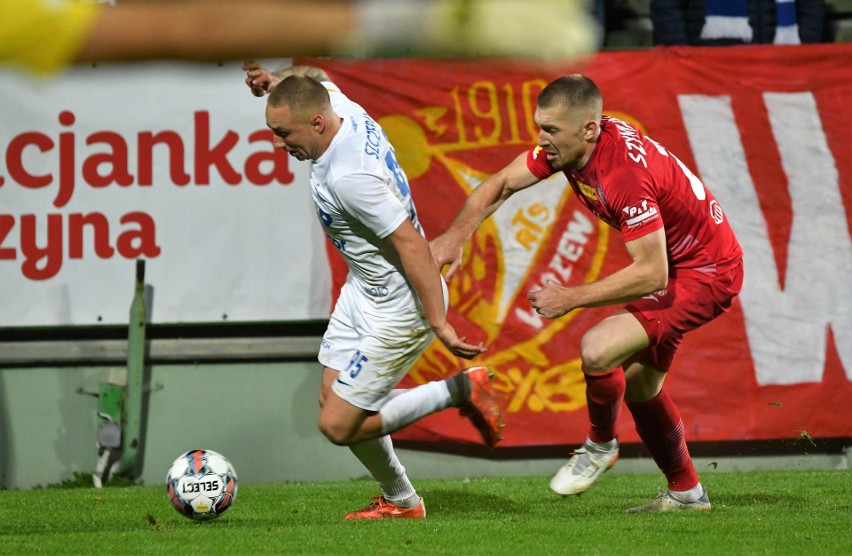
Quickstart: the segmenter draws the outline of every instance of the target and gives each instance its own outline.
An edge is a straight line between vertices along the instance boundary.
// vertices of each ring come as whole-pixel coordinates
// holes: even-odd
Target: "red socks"
[[[696,486],[699,480],[688,451],[685,439],[683,425],[679,412],[664,387],[655,398],[645,402],[626,402],[636,424],[636,430],[658,466],[667,478],[669,490],[676,491],[686,491]]]
[[[585,374],[586,386],[586,395],[591,426],[589,439],[597,443],[605,443],[615,438],[615,427],[620,411],[626,387],[625,377],[621,368],[616,368],[604,374]]]
[[[644,402],[626,402],[636,424],[636,430],[653,457],[658,466],[667,478],[669,489],[675,491],[686,491],[696,486],[699,481],[687,448],[682,421],[679,412],[664,388],[654,399]],[[596,375],[586,374],[586,394],[591,427],[589,439],[597,443],[605,443],[615,438],[615,428],[626,386],[623,369],[617,368],[606,373]]]

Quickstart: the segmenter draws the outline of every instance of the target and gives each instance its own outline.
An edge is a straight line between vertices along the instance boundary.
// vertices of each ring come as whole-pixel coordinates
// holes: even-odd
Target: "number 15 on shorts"
[[[352,379],[356,378],[361,371],[363,364],[367,362],[368,358],[364,355],[361,354],[360,350],[357,350],[352,357],[346,370],[348,374]]]

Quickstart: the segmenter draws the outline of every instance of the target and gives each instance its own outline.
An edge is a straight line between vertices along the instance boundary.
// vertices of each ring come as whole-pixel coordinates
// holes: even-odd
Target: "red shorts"
[[[667,372],[685,333],[707,323],[728,310],[741,289],[743,280],[743,266],[742,261],[722,273],[708,276],[694,271],[681,271],[669,278],[667,288],[629,303],[625,308],[633,314],[646,331],[650,342],[649,347],[627,360],[624,365],[634,362],[646,364],[662,372]]]

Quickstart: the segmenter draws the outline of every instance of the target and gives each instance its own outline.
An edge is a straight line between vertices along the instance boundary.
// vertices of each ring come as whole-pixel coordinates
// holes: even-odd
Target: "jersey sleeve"
[[[618,171],[610,179],[608,189],[605,193],[610,202],[616,221],[622,232],[625,242],[637,239],[663,227],[664,223],[661,216],[653,181],[649,173],[638,168],[627,167]]]
[[[546,179],[557,172],[549,163],[545,155],[545,151],[540,147],[536,146],[529,151],[527,155],[527,166],[531,173],[540,180]]]
[[[334,189],[343,208],[357,219],[378,237],[384,239],[399,227],[409,216],[401,201],[395,196],[386,182],[378,176],[366,173],[350,173],[335,182]]]

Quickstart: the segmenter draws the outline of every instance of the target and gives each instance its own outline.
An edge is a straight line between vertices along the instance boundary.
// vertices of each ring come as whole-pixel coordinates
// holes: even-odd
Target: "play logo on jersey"
[[[624,222],[630,231],[646,223],[659,218],[659,212],[656,204],[644,199],[640,202],[623,209],[626,217]]]
[[[598,195],[597,190],[593,187],[585,183],[578,180],[577,184],[582,194],[592,200],[597,201],[598,199]]]

